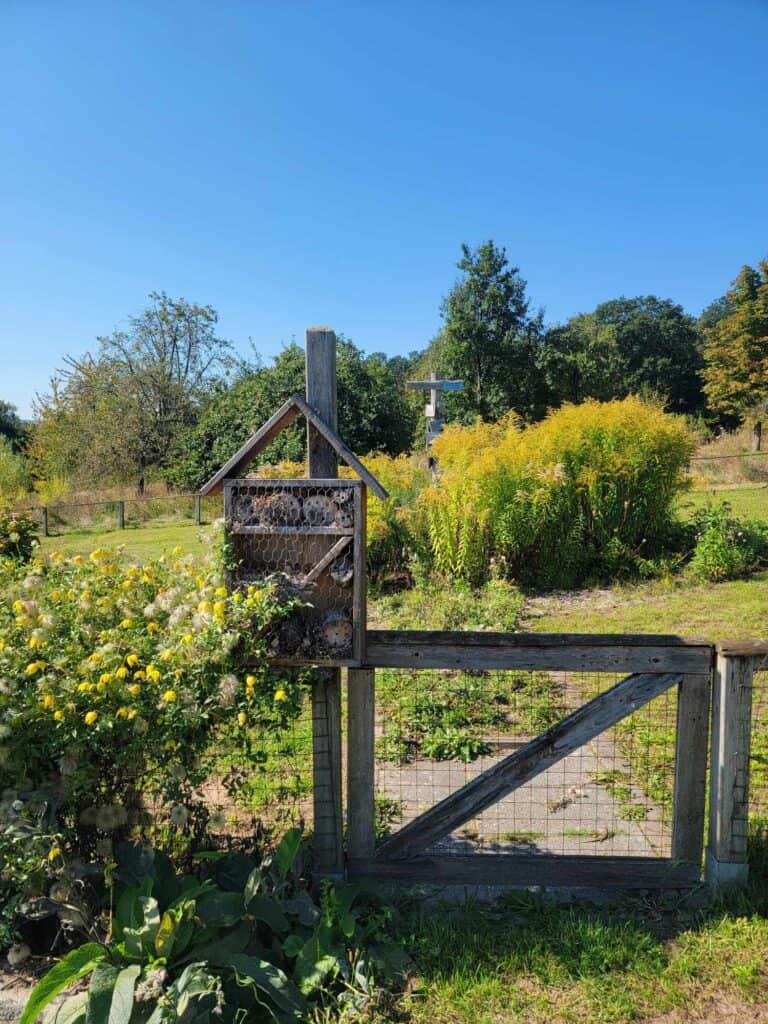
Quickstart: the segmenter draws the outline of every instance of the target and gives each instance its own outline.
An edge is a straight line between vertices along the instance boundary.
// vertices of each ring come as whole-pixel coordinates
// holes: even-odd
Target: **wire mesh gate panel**
[[[372,726],[376,845],[371,858],[351,849],[351,873],[418,881],[472,882],[476,884],[623,885],[630,887],[687,884],[699,878],[703,835],[711,650],[703,646],[682,647],[667,657],[658,647],[637,645],[630,651],[565,653],[538,647],[536,657],[519,649],[494,655],[521,668],[467,671],[466,662],[488,663],[479,633],[466,650],[444,654],[443,664],[465,661],[464,670],[387,667],[376,672],[376,713]],[[415,644],[410,651],[417,663],[441,662],[440,647]],[[409,656],[393,649],[381,660],[402,664]],[[453,634],[454,647],[461,650],[461,634]],[[374,640],[372,658],[384,650]],[[618,671],[604,670],[611,659]]]
[[[277,664],[360,665],[365,653],[365,487],[359,480],[288,480],[244,479],[226,481],[224,487],[225,521],[234,567],[230,580],[231,586],[245,585],[276,577],[286,595],[298,598],[301,605],[284,621],[272,639],[272,660]]]

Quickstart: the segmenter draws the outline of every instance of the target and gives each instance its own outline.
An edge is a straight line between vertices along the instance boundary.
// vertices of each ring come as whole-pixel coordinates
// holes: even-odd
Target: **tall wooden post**
[[[202,525],[202,507],[201,503],[202,499],[200,494],[196,494],[194,497],[194,519],[195,525]]]
[[[747,859],[752,688],[755,655],[749,644],[718,645],[713,691],[710,788],[709,831],[706,861],[706,879],[712,886],[733,883],[744,884],[748,878],[748,863]]]
[[[313,773],[314,851],[316,872],[325,876],[342,877],[344,869],[342,829],[341,736],[341,690],[339,669],[316,670],[317,679],[312,688],[313,722]],[[306,401],[330,427],[337,429],[336,356],[336,336],[328,327],[313,327],[306,331]],[[308,466],[310,478],[336,478],[338,470],[336,452],[312,425],[308,423]]]
[[[50,536],[49,530],[48,509],[45,505],[41,509],[41,523],[42,535],[46,538]]]
[[[124,500],[118,500],[117,505],[117,528],[121,530],[125,528],[125,504]]]

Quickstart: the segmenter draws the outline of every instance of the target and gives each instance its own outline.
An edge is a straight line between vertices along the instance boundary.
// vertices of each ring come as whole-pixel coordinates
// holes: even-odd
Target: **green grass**
[[[147,526],[129,527],[124,530],[73,530],[61,535],[41,539],[41,549],[43,553],[57,551],[69,555],[81,554],[86,555],[96,548],[113,549],[122,546],[130,558],[140,561],[157,558],[169,554],[179,544],[186,554],[201,556],[211,549],[211,527],[199,527],[187,522],[174,522]]]
[[[463,909],[432,906],[412,911],[401,923],[402,938],[414,958],[417,982],[375,1019],[410,1024],[612,1024],[654,1020],[662,1014],[676,1013],[672,1021],[764,1020],[755,1006],[765,995],[768,972],[768,925],[764,892],[755,892],[726,904],[702,902],[700,893],[686,900],[670,896],[653,900],[645,898],[602,909],[585,904],[565,906],[528,893],[513,895],[492,906],[470,905]]]
[[[689,491],[679,499],[678,507],[683,518],[688,519],[699,509],[711,504],[728,502],[734,515],[742,518],[754,520],[768,520],[768,485],[742,485],[729,486],[717,485],[706,488],[702,487]]]

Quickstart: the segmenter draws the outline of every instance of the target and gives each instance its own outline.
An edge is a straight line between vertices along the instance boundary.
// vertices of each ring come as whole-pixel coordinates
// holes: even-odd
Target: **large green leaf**
[[[44,1024],[84,1024],[86,1014],[87,990],[66,999],[57,1006],[50,1007],[46,1010],[43,1020]]]
[[[281,878],[285,878],[293,865],[299,851],[301,844],[301,833],[299,829],[291,829],[283,836],[274,853],[272,862]]]
[[[115,983],[108,1018],[106,1024],[129,1024],[134,1006],[134,992],[136,983],[141,971],[140,965],[131,965],[121,970]]]
[[[219,966],[227,962],[230,955],[242,952],[249,943],[251,936],[251,925],[246,921],[242,921],[229,931],[206,941],[200,942],[191,946],[183,956],[176,959],[175,964],[179,966],[189,961],[196,961],[207,962],[214,966]]]
[[[158,957],[170,958],[172,954],[176,934],[179,922],[179,916],[177,912],[167,912],[162,915],[157,933],[155,939],[155,952]]]
[[[224,891],[242,893],[254,866],[254,861],[243,853],[230,853],[216,864],[215,871],[215,880]]]
[[[137,900],[142,912],[142,924],[136,928],[124,928],[124,939],[126,951],[129,956],[134,957],[153,954],[155,941],[160,924],[160,914],[157,901],[152,897],[139,896]]]
[[[237,892],[229,892],[215,891],[205,894],[197,901],[196,910],[197,914],[205,924],[223,927],[228,927],[235,924],[245,916],[245,910],[241,889]]]
[[[45,1007],[62,991],[77,980],[93,971],[97,965],[107,958],[106,948],[96,943],[88,943],[71,951],[42,978],[32,991],[18,1024],[32,1024]]]
[[[262,994],[267,996],[278,1010],[297,1020],[301,1019],[306,1007],[306,1003],[298,989],[279,968],[267,961],[244,954],[235,954],[229,958],[228,963],[235,971],[239,979],[244,979],[255,986]]]
[[[266,923],[277,935],[285,934],[290,928],[290,923],[278,902],[274,899],[264,896],[256,896],[249,901],[247,908],[249,915],[258,921]]]
[[[97,965],[93,973],[89,986],[86,1019],[86,1024],[106,1024],[110,1010],[114,988],[120,972],[118,968],[110,963],[104,961]]]

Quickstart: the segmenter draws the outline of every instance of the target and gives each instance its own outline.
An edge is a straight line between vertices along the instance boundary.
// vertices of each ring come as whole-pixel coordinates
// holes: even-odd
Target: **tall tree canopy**
[[[305,359],[302,347],[294,343],[285,348],[268,367],[253,368],[241,373],[230,389],[220,388],[206,403],[196,424],[180,435],[167,476],[178,487],[195,489],[205,482],[290,395],[305,392]],[[351,341],[339,335],[337,350],[338,424],[340,434],[353,450],[362,455],[376,450],[394,454],[409,448],[415,425],[414,416],[392,366],[380,355],[365,356]],[[305,429],[298,423],[288,428],[262,455],[261,462],[274,462],[282,459],[303,460],[305,452]]]
[[[217,314],[212,307],[176,300],[163,293],[151,293],[151,305],[129,320],[128,330],[98,338],[97,354],[65,359],[65,367],[53,380],[50,394],[39,399],[32,451],[39,472],[45,477],[64,474],[88,486],[133,479],[141,492],[148,470],[162,471],[178,433],[196,420],[203,398],[223,379],[222,375],[234,364],[230,343],[216,335]]]
[[[445,322],[440,334],[431,344],[419,366],[419,372],[435,370],[441,374],[465,380],[465,391],[451,397],[451,417],[469,423],[479,416],[485,420],[497,419],[511,408],[528,420],[541,413],[541,393],[536,367],[541,315],[530,316],[525,282],[520,276],[518,268],[510,265],[504,248],[489,240],[474,250],[463,243],[462,257],[457,265],[462,275],[443,301],[441,312]]]
[[[705,366],[702,375],[709,406],[727,419],[738,421],[744,418],[747,411],[768,399],[768,260],[763,260],[754,268],[745,265],[722,302],[724,313],[706,328],[704,352]]]
[[[587,399],[611,400],[633,394],[654,394],[665,398],[672,412],[693,412],[701,406],[702,400],[699,372],[702,366],[702,339],[696,323],[677,303],[651,295],[617,299],[601,304],[592,313],[580,314],[547,332],[540,352],[540,365],[552,406]]]

